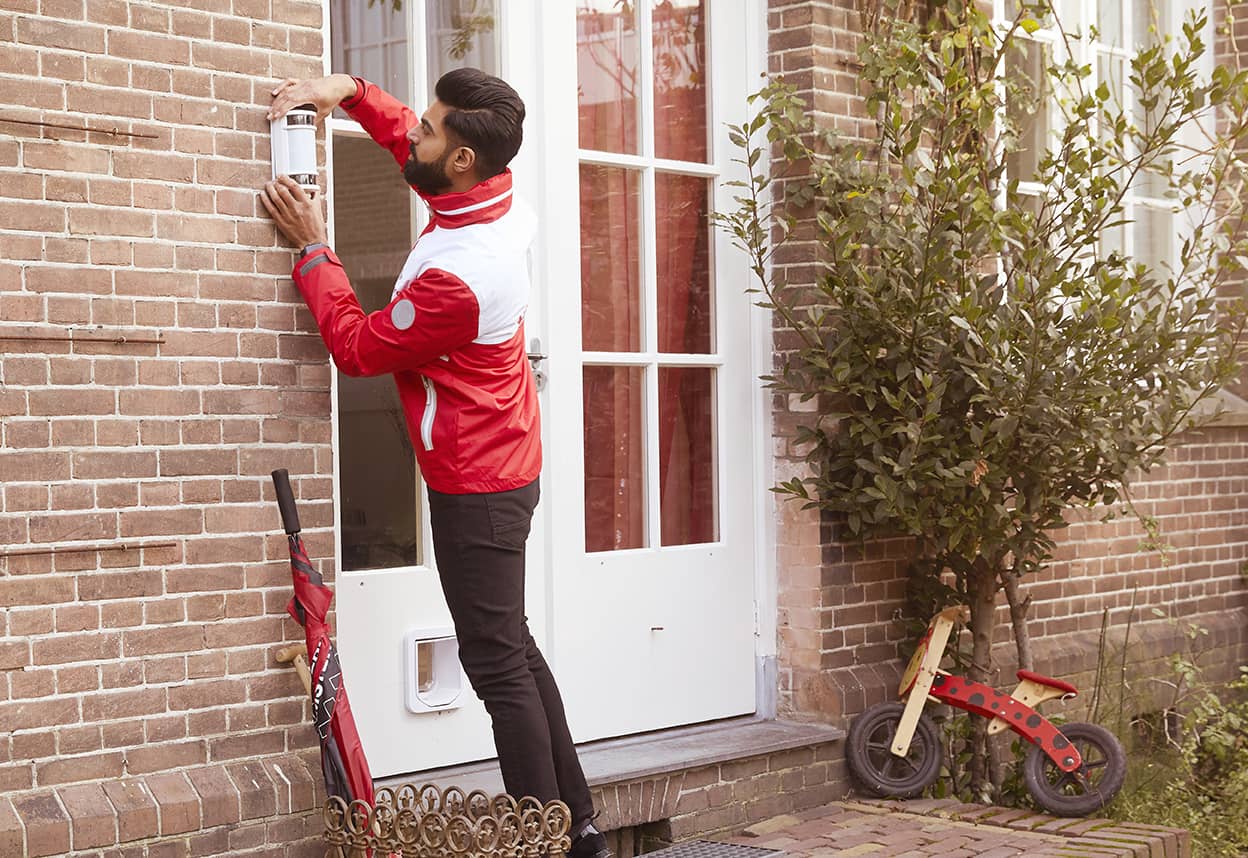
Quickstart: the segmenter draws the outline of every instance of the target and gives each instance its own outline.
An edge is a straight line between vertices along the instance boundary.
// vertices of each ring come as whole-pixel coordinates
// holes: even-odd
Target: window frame
[[[1136,36],[1143,30],[1134,19],[1136,3],[1123,0],[1054,0],[1078,63],[1092,66],[1093,74],[1088,82],[1096,86],[1100,80],[1099,62],[1104,58],[1123,64],[1123,79],[1114,90],[1124,110],[1133,114],[1137,107],[1137,96],[1127,77],[1130,62],[1142,40]],[[1118,228],[1120,240],[1116,248],[1129,258],[1135,258],[1136,234],[1140,224],[1135,212],[1142,209],[1168,213],[1171,226],[1166,232],[1170,243],[1166,253],[1155,258],[1163,270],[1174,272],[1178,250],[1185,235],[1190,234],[1190,225],[1184,218],[1185,210],[1179,201],[1140,193],[1133,183],[1123,196],[1123,218],[1130,222]],[[1195,0],[1165,0],[1164,20],[1159,20],[1157,37],[1163,39],[1181,32],[1183,22],[1196,5]],[[1123,45],[1115,44],[1098,33],[1093,38],[1092,27],[1096,25],[1099,3],[1118,2]],[[1034,33],[1017,32],[1014,36],[1030,44],[1047,46],[1058,60],[1070,56],[1060,33],[1052,27],[1043,26]],[[1199,72],[1206,78],[1210,77],[1216,61],[1216,31],[1211,13],[1203,36],[1207,47]],[[1061,132],[1061,110],[1055,106],[1060,93],[1052,93],[1044,103],[1048,139],[1051,144]],[[1007,4],[1013,5],[1017,0],[993,0],[993,23],[999,34],[1008,31],[1010,19],[1006,18]],[[1036,198],[1045,190],[1039,182],[1019,180],[1018,194]],[[1180,142],[1192,142],[1201,132],[1199,120],[1182,132]],[[1151,9],[1154,0],[1147,0]],[[1001,200],[1005,203],[1005,188]]]

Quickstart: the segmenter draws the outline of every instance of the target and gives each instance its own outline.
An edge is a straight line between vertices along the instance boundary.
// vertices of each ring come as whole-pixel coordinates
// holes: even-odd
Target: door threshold
[[[827,724],[762,719],[750,716],[662,730],[581,744],[577,749],[589,786],[598,787],[678,772],[720,763],[837,741],[845,737],[844,731]],[[376,788],[431,784],[441,789],[455,784],[466,792],[480,789],[491,795],[503,792],[502,777],[495,759],[376,779]]]

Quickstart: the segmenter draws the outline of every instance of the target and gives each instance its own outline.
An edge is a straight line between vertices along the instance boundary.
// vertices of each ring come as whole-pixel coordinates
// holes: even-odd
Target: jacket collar
[[[421,195],[431,211],[431,225],[452,228],[495,221],[510,210],[512,202],[512,172],[506,168],[502,173],[481,182],[465,192],[427,196]]]

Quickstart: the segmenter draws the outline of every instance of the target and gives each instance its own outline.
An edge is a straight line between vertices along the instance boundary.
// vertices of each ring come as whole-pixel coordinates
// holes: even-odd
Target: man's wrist
[[[342,79],[342,87],[343,95],[339,99],[339,105],[346,109],[354,107],[363,96],[363,85],[361,80],[357,77],[339,73],[338,77]]]
[[[328,250],[329,246],[326,242],[317,240],[319,241],[312,242],[302,247],[299,254],[299,259],[302,259],[319,249],[323,248]]]

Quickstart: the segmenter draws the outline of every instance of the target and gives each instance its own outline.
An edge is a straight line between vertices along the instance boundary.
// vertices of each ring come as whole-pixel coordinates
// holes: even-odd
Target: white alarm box
[[[316,110],[313,104],[305,104],[292,109],[282,117],[270,121],[272,178],[288,175],[312,196],[318,191],[316,151]]]

